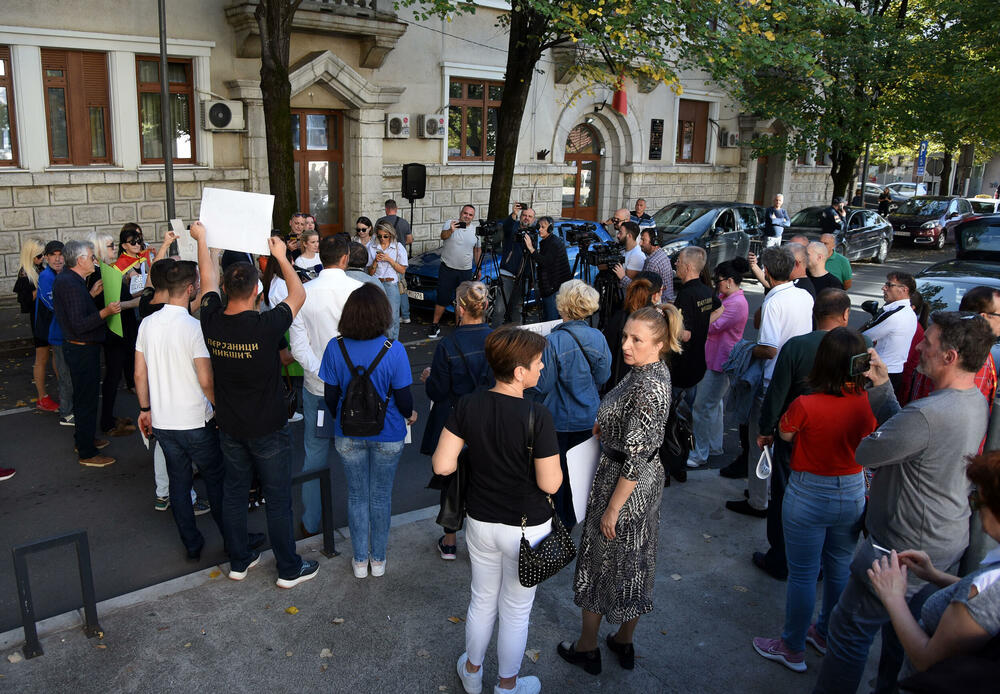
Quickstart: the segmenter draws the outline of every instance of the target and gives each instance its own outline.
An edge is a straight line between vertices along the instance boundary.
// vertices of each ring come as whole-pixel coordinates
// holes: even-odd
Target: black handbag
[[[440,479],[445,492],[436,521],[437,524],[448,530],[462,530],[466,514],[467,460],[467,447],[458,456],[456,471],[450,475],[444,476],[435,475],[435,479]]]
[[[525,535],[527,516],[523,514],[521,521],[522,537],[520,542],[518,562],[518,578],[523,587],[532,587],[556,574],[575,559],[577,550],[573,541],[555,510],[551,496],[545,495],[553,511],[550,532],[537,546],[532,547]],[[533,458],[534,423],[534,410],[533,405],[529,411],[528,458],[530,471]]]

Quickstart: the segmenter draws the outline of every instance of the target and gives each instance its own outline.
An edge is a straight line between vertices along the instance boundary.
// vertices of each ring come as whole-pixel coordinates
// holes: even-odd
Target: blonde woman
[[[44,244],[39,239],[29,238],[23,242],[20,254],[20,266],[14,288],[22,313],[28,313],[35,349],[35,358],[33,368],[33,378],[37,396],[36,407],[40,410],[48,412],[57,412],[60,406],[48,396],[45,381],[50,352],[50,347],[45,334],[41,337],[35,334],[36,304],[39,276],[44,267]]]
[[[398,337],[400,320],[400,301],[399,276],[405,273],[408,262],[407,252],[404,244],[397,241],[395,229],[389,222],[379,222],[375,228],[375,237],[368,245],[369,260],[368,273],[383,283],[393,316],[393,322],[387,336],[394,340]]]
[[[314,278],[318,275],[322,268],[322,264],[318,255],[320,236],[318,231],[306,229],[300,236],[300,247],[302,251],[300,255],[295,259],[294,263],[295,267],[306,272],[310,279]]]
[[[632,370],[601,402],[593,432],[600,437],[602,452],[588,501],[574,582],[575,602],[582,610],[582,629],[578,640],[559,643],[557,651],[562,658],[595,675],[601,673],[601,656],[598,644],[598,631],[603,616],[609,623],[620,625],[616,634],[607,636],[607,647],[616,654],[623,669],[634,669],[633,633],[641,615],[652,611],[660,504],[664,482],[664,469],[657,457],[671,403],[671,380],[665,358],[681,351],[680,336],[683,326],[679,311],[670,304],[659,308],[645,307],[634,312],[624,326],[622,345],[623,357]]]

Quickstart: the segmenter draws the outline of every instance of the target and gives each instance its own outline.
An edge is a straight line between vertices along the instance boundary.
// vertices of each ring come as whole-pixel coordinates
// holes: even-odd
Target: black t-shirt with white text
[[[672,386],[679,388],[688,388],[697,385],[702,379],[707,368],[705,354],[705,348],[710,320],[711,312],[722,304],[711,289],[698,278],[685,282],[678,291],[674,304],[681,311],[685,329],[691,333],[689,340],[682,345],[682,352],[672,356],[670,364]]]
[[[543,458],[559,454],[558,443],[552,416],[544,406],[524,399],[484,390],[471,393],[460,398],[446,425],[448,430],[465,441],[468,445],[466,507],[469,516],[479,521],[519,526],[522,514],[527,516],[527,525],[539,525],[552,517],[552,510],[543,491],[537,486],[533,461],[529,468],[527,451],[529,407],[534,406],[534,459]]]
[[[279,431],[287,422],[287,413],[281,381],[280,348],[293,317],[290,307],[283,302],[267,312],[246,311],[233,315],[224,315],[222,300],[216,291],[203,296],[200,318],[205,341],[210,354],[214,377],[216,419],[223,432],[235,438],[244,439],[258,438]]]

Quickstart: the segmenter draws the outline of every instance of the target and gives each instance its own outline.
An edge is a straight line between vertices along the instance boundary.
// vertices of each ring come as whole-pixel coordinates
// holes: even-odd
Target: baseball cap
[[[48,242],[45,246],[44,250],[44,254],[47,255],[57,252],[63,252],[64,248],[64,244],[61,241],[55,240]]]

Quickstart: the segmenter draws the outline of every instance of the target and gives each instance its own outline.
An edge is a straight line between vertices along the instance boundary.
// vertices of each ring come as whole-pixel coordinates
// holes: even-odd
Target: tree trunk
[[[952,147],[946,145],[944,149],[943,158],[942,162],[943,166],[939,188],[937,195],[950,195],[952,162],[953,163]]]
[[[839,196],[850,202],[849,189],[851,181],[855,175],[855,170],[860,152],[845,150],[836,142],[832,145],[831,156],[832,163],[831,172],[831,177],[833,185],[833,197]]]
[[[291,20],[301,0],[260,0],[255,13],[260,32],[261,48],[261,79],[262,103],[264,114],[270,192],[275,197],[271,228],[286,229],[289,220],[298,207],[298,193],[295,187],[289,74],[288,70],[290,45]]]
[[[503,96],[498,115],[496,150],[490,192],[488,219],[501,219],[510,214],[509,200],[511,192],[521,125],[536,65],[542,54],[543,35],[546,31],[548,20],[534,11],[524,3],[514,0],[510,16],[508,51]]]

